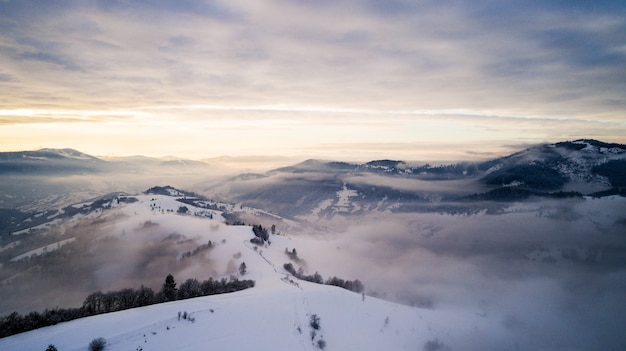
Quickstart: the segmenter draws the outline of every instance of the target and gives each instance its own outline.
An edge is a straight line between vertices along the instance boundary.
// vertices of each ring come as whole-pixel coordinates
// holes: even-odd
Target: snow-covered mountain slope
[[[48,307],[78,307],[89,293],[146,285],[158,290],[166,273],[173,273],[179,285],[188,278],[209,279],[235,278],[256,280],[256,287],[235,293],[198,298],[91,317],[0,339],[0,350],[42,350],[52,343],[60,350],[84,350],[92,339],[104,336],[110,350],[191,350],[214,348],[287,350],[320,348],[318,342],[323,339],[328,350],[490,350],[503,349],[556,350],[619,349],[626,341],[620,332],[626,310],[623,302],[626,250],[623,238],[625,198],[619,196],[559,201],[516,203],[495,216],[485,213],[454,215],[443,213],[404,214],[376,213],[356,218],[334,218],[323,223],[344,230],[297,236],[288,231],[269,235],[269,245],[252,245],[252,227],[245,225],[227,225],[223,214],[239,211],[252,215],[255,210],[241,205],[216,203],[170,187],[161,187],[144,194],[107,197],[74,205],[76,213],[41,231],[15,235],[15,242],[0,250],[0,256],[12,258],[35,249],[39,255],[19,262],[4,261],[0,273],[8,278],[0,285],[4,304],[16,301],[15,296],[46,302]],[[309,275],[317,271],[325,278],[361,279],[365,285],[366,296],[331,286],[314,284],[291,277],[283,264],[292,263]],[[310,317],[319,316],[321,327],[311,341]],[[354,195],[347,187],[335,196],[346,202]],[[24,246],[36,238],[51,240],[35,247]],[[178,311],[190,314],[196,321],[178,320]],[[378,299],[374,295],[407,303],[403,305]],[[243,276],[237,268],[244,262],[248,270]],[[287,254],[296,248],[298,260]],[[72,238],[63,245],[48,246]],[[43,286],[32,281],[41,277]]]
[[[614,169],[623,168],[626,163],[626,146],[619,144],[609,144],[593,140],[577,140],[572,142],[563,142],[536,146],[497,160],[486,162],[482,168],[488,168],[486,176],[482,179],[485,183],[495,185],[505,185],[515,184],[526,188],[540,190],[561,190],[565,185],[565,190],[587,192],[592,189],[601,189],[613,186],[623,186],[626,179],[618,179],[626,177],[623,173],[614,178]],[[609,169],[603,169],[601,165],[608,165]]]
[[[493,327],[489,320],[468,312],[463,315],[449,311],[434,311],[408,307],[353,293],[338,288],[305,282],[289,283],[283,274],[264,269],[258,269],[257,276],[263,275],[255,288],[235,293],[191,299],[101,315],[73,321],[1,339],[0,350],[43,350],[51,343],[61,350],[84,350],[92,339],[103,337],[107,342],[106,350],[199,350],[203,349],[264,350],[318,350],[323,341],[326,350],[420,350],[426,345],[436,345],[462,349],[466,338],[478,338]],[[320,318],[320,327],[317,331],[309,325],[313,314]],[[186,312],[195,322],[178,318],[179,312]]]
[[[552,193],[566,192],[578,197],[608,190],[618,194],[626,184],[626,146],[619,144],[609,144],[593,140],[576,141],[534,146],[508,156],[484,162],[466,162],[444,165],[411,165],[402,161],[382,160],[360,164],[314,160],[309,160],[293,166],[280,168],[261,175],[247,175],[231,178],[227,181],[212,187],[202,187],[200,191],[207,196],[214,196],[225,201],[233,201],[268,210],[288,218],[296,218],[314,223],[332,216],[360,215],[373,212],[431,212],[436,211],[471,212],[477,209],[471,203],[486,201],[513,202],[533,196],[552,196]],[[468,208],[460,210],[459,200]],[[348,190],[352,196],[344,197]]]
[[[0,350],[42,350],[52,343],[60,350],[84,350],[92,339],[103,336],[107,341],[107,350],[196,350],[205,348],[247,350],[314,350],[324,345],[327,350],[414,350],[429,345],[459,349],[467,337],[478,337],[489,330],[493,331],[495,321],[478,316],[472,311],[436,311],[401,305],[331,286],[315,284],[300,280],[288,274],[282,265],[290,259],[285,253],[285,248],[315,246],[321,243],[317,240],[281,235],[271,235],[271,245],[260,246],[250,243],[252,233],[249,226],[224,226],[219,212],[180,203],[175,196],[148,194],[135,196],[136,202],[118,204],[92,215],[102,219],[116,212],[128,215],[112,223],[108,230],[130,244],[136,240],[143,240],[138,233],[134,239],[129,235],[139,227],[144,227],[146,218],[150,219],[150,226],[163,228],[150,234],[157,235],[177,229],[185,233],[185,237],[199,243],[211,240],[217,244],[210,252],[210,270],[225,275],[239,275],[234,268],[244,261],[248,269],[243,278],[256,280],[256,287],[241,292],[179,301],[85,318],[5,338],[0,340]],[[309,325],[313,315],[320,317],[320,329],[314,329]],[[179,318],[178,312],[186,312],[195,322]],[[188,206],[187,214],[179,213],[180,206]],[[124,271],[118,271],[119,278],[124,277]]]

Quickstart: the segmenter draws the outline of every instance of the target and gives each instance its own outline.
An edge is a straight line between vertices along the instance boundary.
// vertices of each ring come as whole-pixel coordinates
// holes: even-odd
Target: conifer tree
[[[176,283],[172,274],[168,274],[162,287],[161,291],[166,301],[172,301],[176,299],[177,294],[177,290]]]

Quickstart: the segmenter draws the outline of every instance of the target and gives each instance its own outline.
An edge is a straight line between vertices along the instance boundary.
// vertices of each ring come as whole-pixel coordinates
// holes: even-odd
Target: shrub
[[[443,351],[450,350],[437,338],[434,340],[428,340],[424,345],[423,350],[426,351]]]
[[[106,341],[104,338],[100,337],[92,340],[89,345],[89,351],[103,351],[106,346]]]
[[[288,272],[295,276],[297,276],[297,274],[294,266],[290,263],[285,263],[283,266],[284,269]]]
[[[57,347],[56,349],[55,345],[51,344],[47,347],[46,351],[57,351]]]
[[[318,330],[320,329],[320,319],[316,314],[312,314],[310,320],[310,325],[313,329]]]

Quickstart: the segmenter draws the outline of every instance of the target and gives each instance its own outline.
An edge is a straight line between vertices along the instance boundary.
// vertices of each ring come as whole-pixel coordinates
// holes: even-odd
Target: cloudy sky
[[[622,1],[446,1],[327,1],[79,0],[0,0],[0,151],[8,151],[66,146],[97,155],[174,155],[197,159],[222,155],[281,155],[360,160],[384,157],[414,160],[455,159],[500,154],[529,143],[589,138],[626,143],[626,4]]]

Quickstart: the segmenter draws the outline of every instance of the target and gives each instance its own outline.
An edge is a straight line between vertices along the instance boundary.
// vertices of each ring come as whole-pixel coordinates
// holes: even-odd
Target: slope
[[[251,232],[248,226],[230,226],[202,235],[202,240],[210,238],[222,244],[211,253],[212,260],[222,266],[219,271],[226,270],[234,259],[247,263],[246,279],[256,279],[257,287],[242,292],[186,300],[95,316],[0,339],[0,350],[42,350],[52,343],[60,350],[84,350],[92,338],[103,337],[108,341],[107,350],[196,350],[205,348],[247,350],[311,350],[326,345],[327,349],[344,350],[350,349],[371,350],[416,350],[429,342],[433,344],[456,344],[467,335],[472,335],[493,327],[488,320],[469,312],[435,311],[409,307],[354,293],[337,287],[313,284],[290,277],[281,266],[286,257],[280,248],[294,245],[307,246],[307,239],[276,235],[272,236],[272,245],[261,247],[250,243]],[[316,330],[309,326],[312,314],[320,317],[320,328]],[[137,211],[143,199],[126,207],[125,211]],[[178,225],[190,225],[190,217],[179,216]],[[153,220],[165,225],[169,216],[161,215]],[[171,207],[166,197],[158,197],[164,207]],[[179,312],[188,313],[188,319],[179,318]]]

